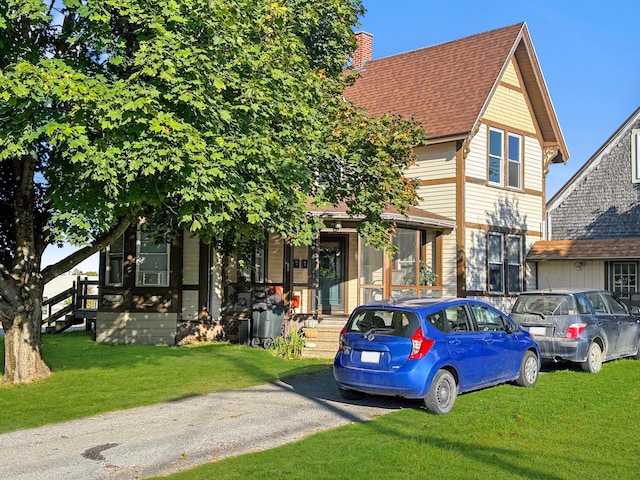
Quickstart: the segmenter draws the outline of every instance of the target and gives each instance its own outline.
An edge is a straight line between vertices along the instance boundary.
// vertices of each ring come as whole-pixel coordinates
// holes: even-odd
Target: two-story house
[[[525,22],[458,40],[384,58],[372,60],[372,34],[357,32],[359,46],[351,66],[360,72],[355,84],[345,91],[345,98],[376,116],[389,113],[417,119],[429,135],[428,145],[416,149],[417,161],[406,174],[419,180],[420,203],[403,216],[391,210],[384,214],[397,225],[393,240],[398,250],[392,256],[366,245],[356,232],[358,219],[350,217],[342,204],[310,211],[324,219],[325,227],[314,244],[308,247],[294,246],[271,234],[247,261],[251,268],[239,269],[232,258],[220,259],[208,245],[186,235],[171,245],[155,246],[132,228],[121,244],[104,253],[101,271],[102,284],[97,339],[103,341],[169,343],[172,326],[180,319],[195,318],[205,307],[215,316],[236,317],[247,314],[256,289],[266,284],[279,285],[295,314],[348,314],[359,304],[382,298],[405,296],[472,296],[486,299],[499,306],[511,303],[511,297],[537,281],[524,262],[525,252],[541,238],[545,209],[545,177],[550,163],[564,162],[569,156]]]

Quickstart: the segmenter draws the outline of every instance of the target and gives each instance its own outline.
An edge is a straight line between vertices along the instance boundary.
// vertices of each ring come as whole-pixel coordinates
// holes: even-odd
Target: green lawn
[[[443,479],[640,479],[640,361],[622,360],[605,364],[600,373],[592,375],[573,369],[558,369],[542,375],[534,388],[528,389],[505,385],[459,396],[452,411],[444,416],[430,415],[418,406],[389,414],[371,422],[351,425],[314,435],[302,441],[268,451],[227,459],[168,477],[174,479],[370,479],[436,478]],[[0,387],[0,431],[7,431],[218,390],[253,385],[288,376],[327,368],[327,362],[312,360],[289,361],[274,357],[267,351],[223,344],[186,348],[138,346],[111,346],[95,344],[84,332],[45,337],[45,358],[55,373],[51,379],[31,385]]]
[[[251,386],[290,376],[319,370],[326,367],[328,361],[306,359],[286,360],[274,356],[268,351],[223,343],[217,343],[192,347],[167,347],[126,345],[116,346],[95,343],[86,331],[43,336],[43,356],[53,372],[52,378],[32,384],[15,386],[0,386],[0,433],[85,417],[108,411],[147,405],[215,391]],[[4,343],[0,340],[0,353],[4,369]]]
[[[542,375],[534,388],[528,389],[505,385],[459,396],[451,413],[443,416],[433,416],[420,409],[406,409],[363,424],[355,424],[311,436],[302,441],[272,450],[227,459],[168,477],[172,480],[188,480],[217,478],[232,479],[431,479],[542,479],[549,480],[572,479],[640,479],[640,361],[622,360],[605,364],[601,373],[592,375],[576,370],[558,370]]]

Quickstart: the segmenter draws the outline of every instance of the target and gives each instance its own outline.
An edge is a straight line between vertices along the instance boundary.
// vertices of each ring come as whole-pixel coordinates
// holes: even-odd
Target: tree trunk
[[[13,309],[16,313],[12,320],[3,319],[5,350],[5,370],[2,379],[2,383],[28,383],[39,379],[48,378],[52,373],[42,358],[41,349],[41,317],[42,285],[31,285],[29,289],[23,287],[20,291],[24,294],[10,300],[11,303],[18,302],[17,308]]]

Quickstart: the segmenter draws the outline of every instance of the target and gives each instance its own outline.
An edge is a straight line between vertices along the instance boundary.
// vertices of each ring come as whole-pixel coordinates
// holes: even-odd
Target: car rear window
[[[540,294],[536,295],[520,295],[517,300],[512,310],[513,313],[526,314],[559,315],[573,315],[578,313],[573,297],[571,295],[555,294]]]
[[[397,310],[366,308],[355,311],[347,323],[346,332],[351,333],[356,332],[365,334],[369,332],[409,338],[414,334],[418,327],[419,323],[417,315],[413,312]]]

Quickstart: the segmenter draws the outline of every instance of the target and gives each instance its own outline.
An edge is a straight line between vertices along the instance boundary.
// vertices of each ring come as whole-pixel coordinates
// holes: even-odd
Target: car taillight
[[[408,359],[410,360],[423,358],[428,352],[434,344],[436,342],[432,339],[424,337],[423,333],[421,328],[419,327],[416,331],[411,338],[412,346],[411,354]]]
[[[346,332],[346,324],[342,329],[339,336],[339,345],[338,352],[343,352],[344,340],[344,335]]]
[[[571,324],[567,329],[565,334],[565,338],[570,338],[574,339],[579,337],[582,332],[586,328],[586,324],[584,323],[578,323],[574,324]]]

